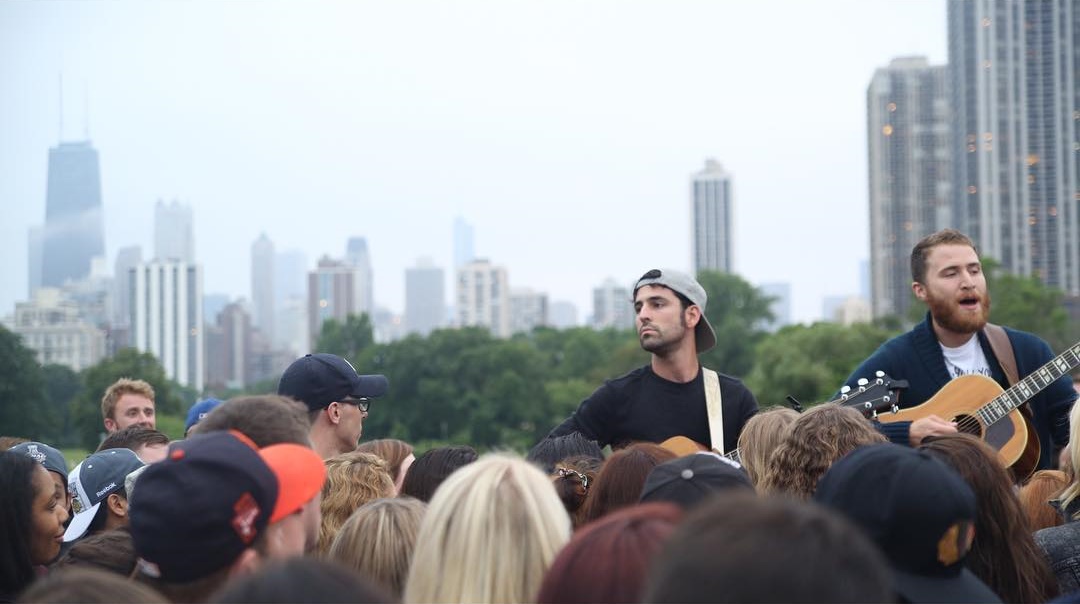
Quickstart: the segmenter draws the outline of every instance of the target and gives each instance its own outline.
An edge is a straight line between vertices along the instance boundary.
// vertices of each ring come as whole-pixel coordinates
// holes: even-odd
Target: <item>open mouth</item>
[[[980,300],[978,297],[967,297],[959,300],[959,304],[961,308],[972,310],[978,307]]]

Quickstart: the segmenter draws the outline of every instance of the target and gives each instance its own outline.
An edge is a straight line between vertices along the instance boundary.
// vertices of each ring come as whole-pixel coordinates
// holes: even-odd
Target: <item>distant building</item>
[[[358,309],[355,299],[356,293],[355,283],[356,271],[352,265],[325,256],[319,260],[316,268],[308,274],[308,297],[307,312],[309,324],[309,350],[314,350],[323,324],[327,319],[334,319],[343,323],[349,314],[356,314]]]
[[[374,283],[372,262],[366,239],[362,237],[351,237],[347,243],[346,263],[354,270],[353,286],[355,291],[353,298],[355,307],[351,312],[358,315],[367,313],[369,317],[373,317],[375,306],[373,290]]]
[[[849,296],[838,306],[835,312],[835,321],[845,326],[849,326],[858,323],[868,323],[872,321],[872,315],[869,301],[859,296]]]
[[[407,332],[426,336],[432,331],[444,326],[445,306],[444,284],[445,280],[444,271],[432,264],[430,260],[417,262],[417,267],[406,269],[405,280],[405,314],[404,321]]]
[[[578,311],[576,305],[568,301],[553,301],[550,306],[549,313],[549,317],[550,325],[558,329],[565,329],[578,326]]]
[[[307,300],[304,296],[294,296],[288,298],[280,305],[276,314],[277,318],[274,331],[276,341],[272,344],[274,349],[290,352],[293,359],[311,351],[311,340],[309,336],[309,328]]]
[[[476,259],[475,252],[475,246],[474,227],[461,216],[456,216],[454,222],[453,230],[454,262],[454,269],[457,270],[472,262]]]
[[[138,265],[131,272],[129,278],[132,291],[131,319],[133,343],[138,350],[154,354],[162,364],[168,377],[183,385],[203,391],[205,351],[202,294],[202,273],[201,266],[180,261],[155,259]]]
[[[909,259],[914,245],[928,234],[953,225],[951,208],[952,180],[950,148],[951,120],[948,92],[947,66],[930,66],[924,57],[892,59],[888,67],[876,70],[867,92],[868,122],[869,200],[871,260],[871,297],[874,315],[879,317],[888,315],[905,316],[911,304],[911,275]]]
[[[117,327],[130,328],[131,293],[130,282],[131,270],[143,261],[141,246],[127,246],[118,250],[114,266],[113,325]]]
[[[215,323],[217,319],[218,314],[224,310],[231,302],[231,298],[229,295],[220,293],[203,294],[203,314],[207,323]]]
[[[11,331],[21,337],[25,346],[33,350],[39,363],[63,365],[75,371],[80,371],[96,364],[104,358],[106,350],[106,335],[104,331],[81,318],[78,304],[68,298],[61,290],[54,288],[39,288],[31,301],[17,303],[14,316],[9,325]]]
[[[997,259],[1005,270],[1018,275],[1035,275],[1048,285],[1074,295],[1080,294],[1080,133],[1080,53],[1080,4],[1074,1],[1012,0],[950,0],[947,5],[949,56],[952,96],[954,177],[953,202],[955,225],[975,239],[981,255]]]
[[[770,310],[774,317],[773,321],[764,326],[767,331],[774,332],[787,325],[791,325],[791,287],[790,283],[782,282],[783,283],[764,283],[759,286],[759,290],[765,295],[774,299],[770,305]]]
[[[732,239],[733,201],[732,178],[717,161],[708,158],[704,169],[692,177],[691,200],[693,263],[695,273],[705,270],[710,270],[729,273],[733,271],[732,252],[733,248]]]
[[[546,293],[538,292],[525,288],[511,290],[510,299],[510,333],[531,332],[534,328],[550,325],[549,314],[548,297]]]
[[[45,227],[40,233],[40,281],[31,276],[31,283],[36,281],[43,286],[59,287],[69,280],[82,279],[90,273],[91,259],[105,255],[104,227],[98,154],[89,141],[61,143],[49,150]],[[31,252],[32,260],[38,255]]]
[[[154,237],[155,251],[155,258],[159,260],[177,260],[191,264],[195,262],[195,249],[192,207],[175,200],[168,204],[159,199],[155,207],[155,233]]]
[[[404,318],[401,314],[397,314],[384,307],[376,307],[373,315],[369,317],[373,328],[373,338],[378,343],[389,343],[400,339],[406,336],[407,332]]]
[[[208,330],[206,341],[207,348],[206,352],[207,366],[206,384],[208,389],[242,389],[250,383],[247,378],[249,360],[252,354],[252,329],[251,318],[241,304],[233,302],[226,305],[216,317],[214,326]]]
[[[593,289],[593,312],[591,324],[594,328],[601,329],[609,328],[624,329],[630,329],[634,328],[635,318],[631,292],[629,288],[620,284],[612,278],[608,278],[600,286]]]
[[[275,312],[275,291],[274,287],[275,265],[275,252],[273,242],[263,233],[251,246],[251,298],[254,308],[254,325],[270,342],[274,342]]]
[[[488,328],[494,336],[503,338],[511,336],[510,323],[510,298],[508,274],[505,268],[493,265],[486,259],[477,259],[457,270],[456,304],[457,310],[457,324],[461,326],[480,326]]]

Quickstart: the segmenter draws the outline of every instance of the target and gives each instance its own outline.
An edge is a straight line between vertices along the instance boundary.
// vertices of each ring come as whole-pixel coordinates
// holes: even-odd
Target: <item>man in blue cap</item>
[[[388,388],[388,381],[384,375],[360,375],[348,361],[335,355],[325,353],[307,354],[293,362],[283,373],[278,386],[278,394],[298,400],[308,406],[311,423],[310,435],[312,447],[324,460],[355,449],[362,432],[362,422],[367,416],[372,398],[385,394]]]

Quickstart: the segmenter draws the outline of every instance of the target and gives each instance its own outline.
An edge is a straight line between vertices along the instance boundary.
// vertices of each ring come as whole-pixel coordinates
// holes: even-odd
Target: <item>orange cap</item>
[[[269,522],[274,523],[297,511],[320,492],[326,479],[326,470],[323,460],[310,447],[289,443],[271,445],[259,450],[259,454],[278,479],[279,489],[277,501]]]

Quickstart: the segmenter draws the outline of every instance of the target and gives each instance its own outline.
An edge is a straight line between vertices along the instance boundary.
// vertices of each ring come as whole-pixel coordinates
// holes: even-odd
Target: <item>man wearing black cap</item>
[[[293,362],[282,375],[278,388],[278,394],[291,397],[308,406],[311,423],[310,436],[313,448],[324,460],[354,450],[362,433],[362,421],[368,414],[371,398],[383,395],[387,391],[388,381],[384,375],[359,375],[353,366],[341,357],[325,353],[307,355]]]
[[[652,354],[651,363],[616,379],[607,381],[579,406],[578,410],[549,434],[549,438],[578,432],[602,445],[623,446],[635,441],[662,442],[672,437],[682,436],[707,447],[726,452],[736,448],[738,436],[744,423],[759,410],[754,396],[739,380],[701,367],[697,355],[715,346],[716,336],[704,313],[707,301],[706,291],[689,275],[669,269],[654,269],[642,276],[634,286],[634,306],[640,345]]]

